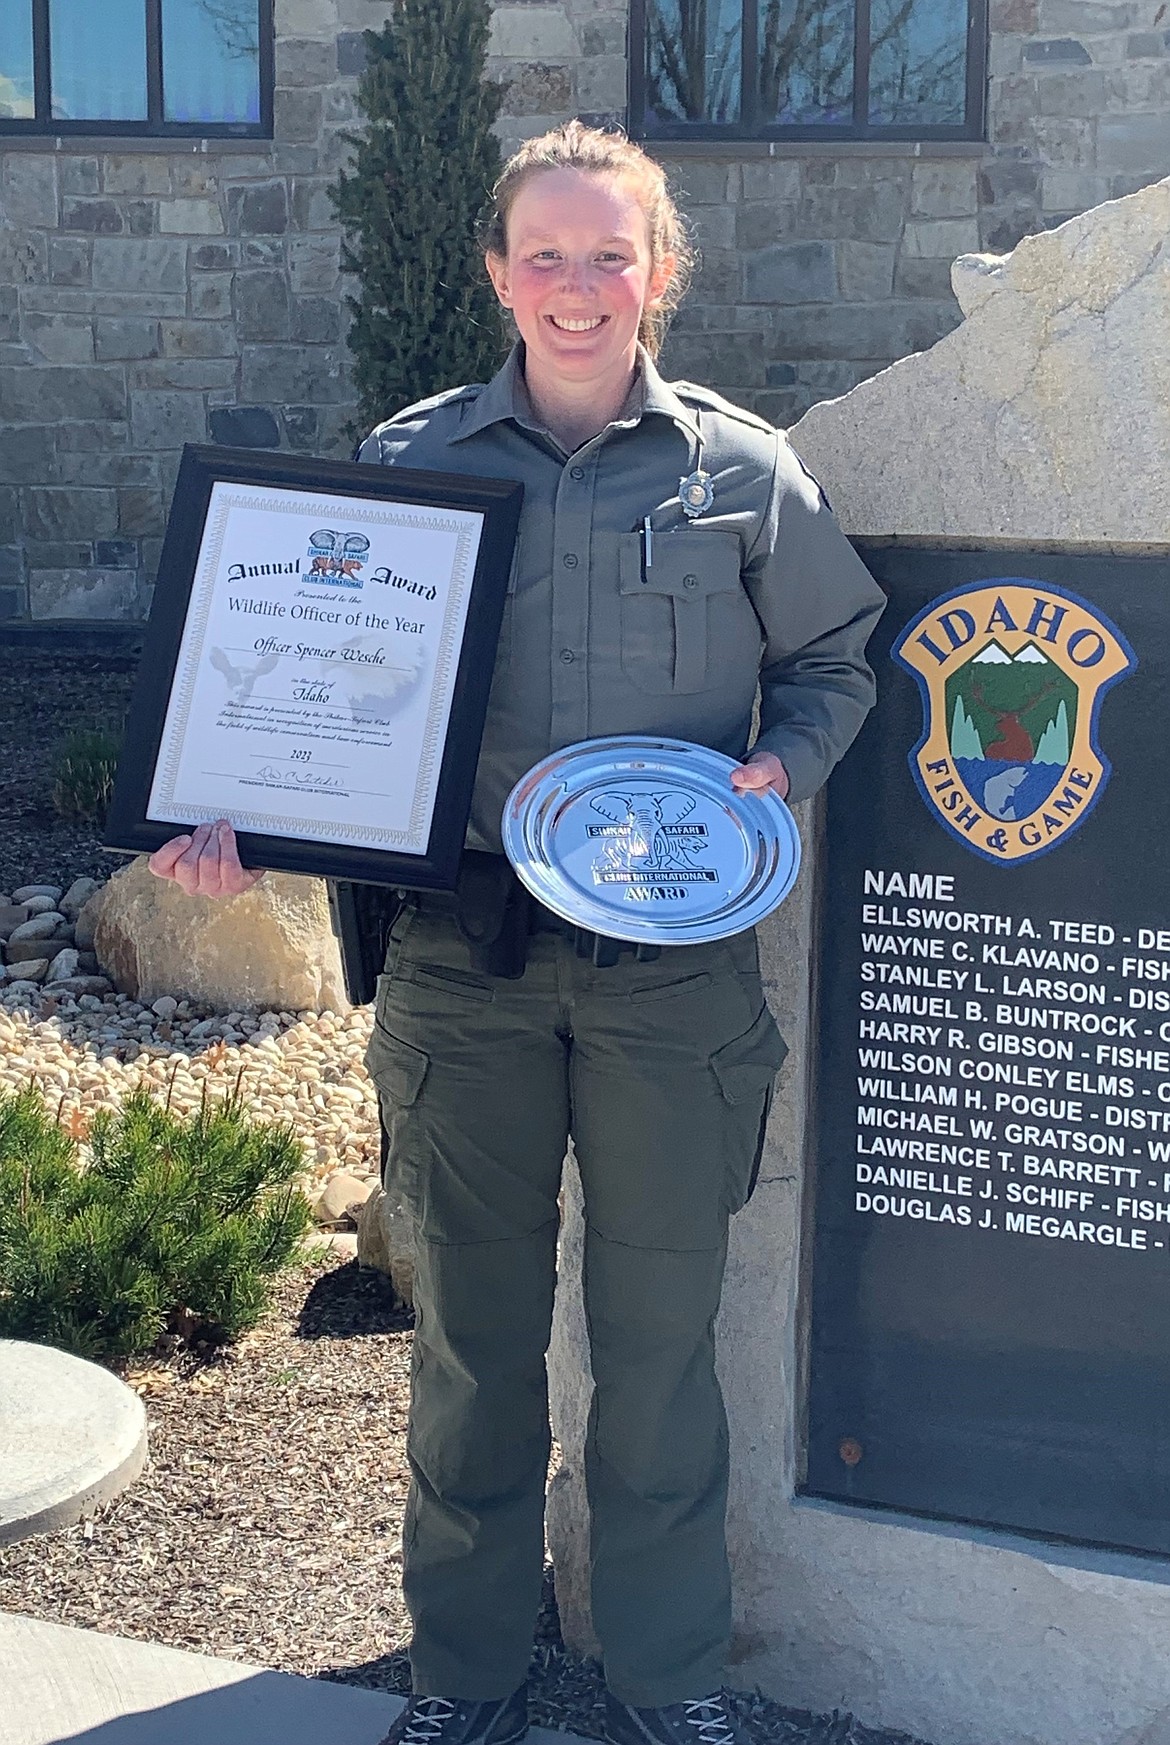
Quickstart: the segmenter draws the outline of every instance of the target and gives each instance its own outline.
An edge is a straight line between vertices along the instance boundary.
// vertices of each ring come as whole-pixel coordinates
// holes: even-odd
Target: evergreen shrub
[[[364,32],[369,61],[356,93],[365,128],[345,136],[355,153],[351,169],[341,171],[334,198],[343,231],[342,269],[358,278],[358,293],[345,298],[354,320],[348,337],[360,410],[353,431],[357,436],[412,402],[460,384],[490,379],[506,351],[505,325],[476,244],[476,222],[502,166],[494,126],[502,91],[484,78],[491,13],[489,0],[400,0],[381,31]]]
[[[100,1112],[88,1127],[88,1160],[82,1165],[76,1142],[86,1134],[86,1120],[75,1114],[64,1131],[35,1089],[0,1096],[0,1336],[48,1344],[91,1359],[142,1354],[170,1327],[211,1343],[229,1340],[256,1323],[269,1301],[268,1280],[289,1262],[312,1221],[311,1206],[293,1182],[304,1160],[291,1127],[248,1121],[237,1085],[234,1093],[182,1118],[141,1089],[131,1094],[117,1113]]]

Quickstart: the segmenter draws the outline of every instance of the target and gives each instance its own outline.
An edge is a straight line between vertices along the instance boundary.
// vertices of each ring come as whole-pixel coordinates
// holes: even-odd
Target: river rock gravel
[[[332,1173],[342,1169],[372,1186],[378,1177],[379,1141],[376,1096],[362,1059],[372,1024],[371,1007],[356,1008],[351,1014],[271,1012],[218,1014],[167,998],[156,1002],[163,1014],[122,995],[56,995],[51,983],[43,988],[0,987],[0,1092],[36,1085],[59,1118],[118,1109],[128,1092],[143,1085],[184,1115],[197,1111],[203,1096],[217,1097],[239,1088],[252,1118],[293,1123],[306,1154],[301,1187],[316,1202]]]

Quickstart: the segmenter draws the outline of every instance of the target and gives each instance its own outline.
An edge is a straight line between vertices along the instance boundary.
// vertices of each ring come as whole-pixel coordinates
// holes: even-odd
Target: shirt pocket
[[[622,536],[619,547],[619,581],[621,600],[621,656],[624,675],[641,691],[653,694],[702,692],[719,684],[727,664],[748,655],[758,663],[760,644],[758,622],[742,587],[740,571],[741,545],[735,532],[690,528],[674,532],[652,533],[650,566],[644,563],[644,537],[641,533]]]

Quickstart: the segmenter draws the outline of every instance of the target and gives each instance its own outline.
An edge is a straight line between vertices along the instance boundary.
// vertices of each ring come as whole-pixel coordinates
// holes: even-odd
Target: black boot
[[[518,1745],[528,1731],[527,1687],[523,1686],[509,1698],[489,1700],[451,1699],[434,1696],[412,1696],[380,1745]]]

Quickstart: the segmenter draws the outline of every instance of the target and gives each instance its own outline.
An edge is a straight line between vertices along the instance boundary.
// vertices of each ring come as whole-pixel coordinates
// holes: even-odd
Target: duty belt
[[[402,891],[402,901],[423,914],[451,917],[469,946],[472,964],[482,973],[514,980],[523,975],[527,956],[527,940],[532,934],[550,932],[572,939],[576,954],[599,968],[613,967],[626,952],[639,962],[651,962],[659,956],[661,947],[618,940],[563,920],[532,897],[520,883],[504,856],[468,851],[463,856],[458,887],[454,893]]]

